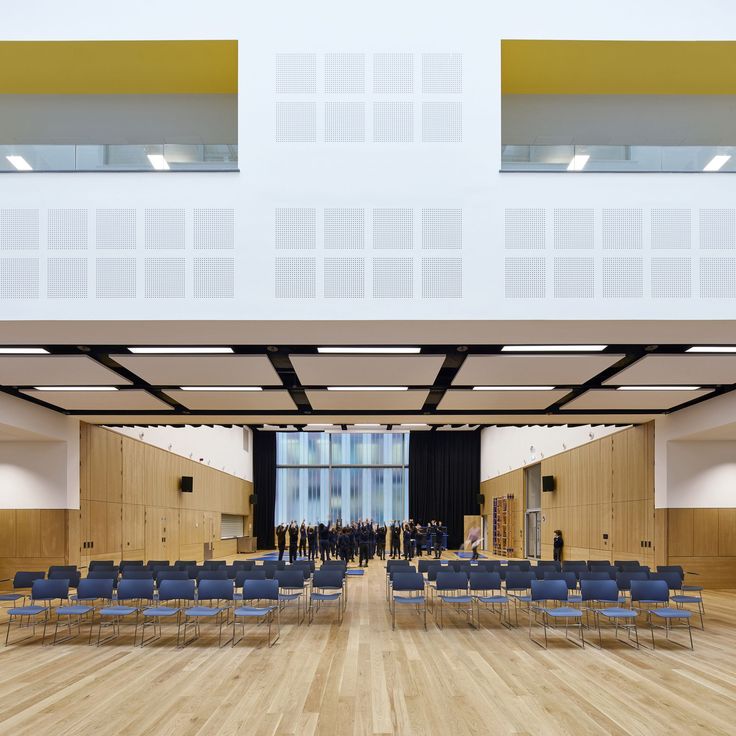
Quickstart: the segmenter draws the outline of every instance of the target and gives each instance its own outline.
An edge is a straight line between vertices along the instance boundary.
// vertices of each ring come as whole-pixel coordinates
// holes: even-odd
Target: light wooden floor
[[[324,610],[311,626],[285,623],[279,643],[267,650],[260,626],[235,648],[217,649],[214,639],[203,639],[179,651],[168,638],[143,649],[132,648],[129,637],[99,648],[89,647],[83,639],[54,647],[28,642],[0,649],[0,733],[66,736],[85,734],[216,736],[230,734],[426,734],[448,736],[459,734],[729,734],[736,732],[736,591],[706,591],[706,632],[695,631],[695,652],[670,645],[636,651],[607,639],[603,651],[587,645],[584,651],[553,636],[547,652],[528,640],[526,629],[505,630],[489,614],[480,632],[469,628],[462,617],[446,617],[443,631],[430,620],[427,633],[416,616],[404,610],[397,630],[392,632],[384,592],[383,566],[374,560],[363,578],[351,578],[348,611],[341,627],[333,623],[333,612]]]

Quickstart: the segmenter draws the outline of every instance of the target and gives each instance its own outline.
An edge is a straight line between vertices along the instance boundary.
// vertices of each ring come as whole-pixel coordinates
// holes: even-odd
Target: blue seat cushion
[[[393,599],[395,603],[404,604],[422,604],[425,602],[425,598],[423,595],[417,596],[401,596],[395,595]]]
[[[699,596],[674,595],[670,597],[671,601],[678,603],[702,603],[702,598]]]
[[[498,595],[492,596],[477,596],[477,600],[482,603],[487,604],[508,604],[509,600],[506,596]]]
[[[556,607],[554,608],[542,608],[541,610],[546,614],[553,618],[580,617],[583,615],[580,609],[569,607]]]
[[[253,607],[243,606],[234,609],[234,615],[237,617],[259,617],[264,616],[275,610],[275,606],[263,607]]]
[[[512,596],[517,602],[530,603],[532,602],[532,598],[531,595],[512,595]]]
[[[304,593],[279,593],[279,600],[284,601],[291,601],[296,600],[301,597]]]
[[[471,603],[474,597],[467,595],[456,596],[450,595],[439,595],[439,597],[442,601],[450,603],[454,602],[457,603]]]
[[[687,611],[682,609],[668,608],[651,609],[649,613],[665,619],[681,619],[690,618],[692,615],[692,611]]]
[[[630,609],[615,607],[603,609],[597,609],[597,613],[607,618],[630,618],[632,619],[637,617],[637,612]]]
[[[582,601],[582,596],[580,595],[568,595],[568,602],[577,603],[583,602]]]
[[[341,593],[334,593],[330,594],[322,593],[312,593],[311,598],[312,600],[323,601],[335,601],[341,598]]]
[[[137,612],[138,608],[130,606],[118,605],[117,606],[105,607],[99,610],[99,614],[103,616],[126,616]]]
[[[8,609],[8,614],[21,616],[34,615],[47,611],[48,609],[47,607],[35,605],[30,605],[28,606],[23,606],[21,607]]]
[[[56,608],[56,612],[57,616],[72,615],[77,615],[79,616],[84,615],[95,609],[91,606],[81,605],[74,605],[70,606],[64,606]]]
[[[225,609],[205,606],[195,606],[183,610],[186,616],[201,617],[210,617],[215,616],[223,611]]]
[[[144,616],[155,617],[167,617],[175,615],[179,613],[180,608],[174,608],[163,606],[153,607],[145,609],[142,612]]]
[[[19,594],[0,594],[0,601],[6,601],[10,602],[12,601],[16,601],[24,597],[23,595]]]
[[[703,587],[702,586],[692,585],[682,585],[681,588],[682,591],[698,592],[703,591]]]

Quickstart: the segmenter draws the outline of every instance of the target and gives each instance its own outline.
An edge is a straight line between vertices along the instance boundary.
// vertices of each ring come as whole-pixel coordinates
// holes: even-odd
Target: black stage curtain
[[[434,519],[440,519],[447,527],[449,548],[456,550],[463,541],[464,515],[478,514],[477,495],[480,491],[480,430],[472,431],[445,432],[427,431],[411,432],[409,450],[409,516],[415,520],[424,524]]]
[[[253,430],[253,466],[254,492],[259,498],[254,510],[254,535],[256,536],[258,549],[274,549],[274,528],[276,481],[276,432]]]

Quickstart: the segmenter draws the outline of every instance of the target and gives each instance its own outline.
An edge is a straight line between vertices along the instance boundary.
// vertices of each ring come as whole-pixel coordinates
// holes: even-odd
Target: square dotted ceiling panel
[[[685,385],[699,386],[705,384],[731,384],[736,382],[736,355],[650,355],[644,357],[605,381],[605,385]]]
[[[148,410],[171,410],[171,406],[145,391],[136,389],[121,391],[45,391],[25,390],[21,392],[65,410],[88,410],[92,411],[101,410],[129,411]]]
[[[7,386],[67,386],[110,385],[114,386],[129,385],[130,381],[92,359],[86,356],[72,356],[40,355],[36,356],[0,356],[0,384]]]
[[[626,356],[619,354],[592,355],[471,355],[466,358],[453,381],[453,386],[556,385],[572,385],[584,383],[616,363]]]
[[[596,389],[588,391],[561,407],[561,411],[570,410],[666,410],[706,395],[712,391],[705,389],[690,391],[664,390],[643,390],[629,391]]]
[[[343,391],[307,390],[306,394],[312,407],[317,410],[421,410],[430,391],[424,390],[394,391]]]
[[[109,357],[153,386],[281,386],[282,382],[267,357],[258,355],[203,355],[199,356],[177,355],[137,355],[117,354]]]
[[[287,390],[257,391],[253,392],[223,391],[192,391],[166,390],[165,394],[187,408],[195,410],[262,410],[266,411],[295,410],[296,406]]]
[[[543,410],[569,393],[567,389],[548,391],[492,391],[448,390],[438,405],[438,410],[525,410],[532,409]]]
[[[318,355],[293,355],[289,357],[303,386],[388,386],[392,385],[407,386],[420,386],[433,384],[445,360],[445,355],[389,356],[340,356]]]

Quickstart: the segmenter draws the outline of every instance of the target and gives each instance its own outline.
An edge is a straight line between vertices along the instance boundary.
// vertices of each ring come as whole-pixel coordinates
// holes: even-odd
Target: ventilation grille
[[[643,244],[643,213],[641,209],[602,209],[602,240],[604,249],[641,249]]]
[[[651,258],[651,297],[656,298],[690,298],[692,294],[692,283],[691,262],[689,258]]]
[[[603,298],[643,298],[643,258],[603,258]]]
[[[276,54],[275,65],[275,92],[287,94],[293,93],[312,94],[316,93],[316,53],[286,53]]]
[[[736,209],[701,209],[700,214],[700,249],[731,249],[736,248]]]
[[[592,249],[594,237],[594,209],[554,209],[554,248],[559,249]]]
[[[39,246],[39,209],[0,209],[0,250],[37,250]]]
[[[736,298],[736,258],[701,258],[700,263],[700,298],[708,298],[731,299]]]
[[[345,298],[349,299],[364,298],[365,294],[364,280],[365,276],[364,258],[325,258],[324,267],[324,297],[329,298]]]
[[[276,142],[316,142],[316,102],[276,102]]]
[[[422,209],[422,248],[427,249],[462,249],[462,209],[432,209]]]
[[[545,210],[541,208],[512,208],[505,210],[505,248],[510,249],[545,249],[545,231],[546,225]]]
[[[505,298],[533,298],[545,298],[546,270],[546,263],[543,257],[517,257],[505,259]]]
[[[691,213],[689,209],[653,209],[651,213],[651,248],[656,249],[689,249],[691,245]]]
[[[324,212],[324,248],[329,249],[363,249],[365,238],[364,210],[360,208],[327,208]]]
[[[413,298],[413,258],[374,258],[373,263],[373,298]]]
[[[413,210],[404,208],[379,208],[373,210],[373,249],[412,249],[414,233]]]
[[[47,264],[47,296],[51,299],[86,299],[88,295],[88,263],[87,258],[49,258]]]
[[[136,248],[136,209],[97,209],[96,214],[96,249],[118,249],[131,250]]]
[[[422,258],[422,298],[462,298],[462,258]]]
[[[447,94],[462,93],[462,55],[457,53],[428,53],[422,55],[422,93],[441,94]]]
[[[194,209],[194,249],[233,249],[235,245],[235,209]]]
[[[316,249],[316,208],[276,208],[275,213],[275,248],[280,249]]]
[[[422,106],[422,123],[423,127],[422,140],[428,143],[457,143],[462,142],[462,102],[424,102]]]
[[[198,299],[229,299],[234,297],[235,285],[235,263],[234,258],[228,257],[220,258],[194,258],[193,266],[194,297]]]
[[[365,55],[361,53],[327,53],[325,57],[325,93],[365,94]]]
[[[409,53],[379,53],[373,55],[373,92],[379,94],[412,94],[414,90],[414,62],[413,55]]]
[[[554,297],[559,298],[592,298],[594,294],[594,266],[592,258],[554,258]]]
[[[365,143],[365,102],[327,102],[325,106],[325,142],[346,143]]]
[[[0,299],[39,299],[39,262],[37,258],[0,258]]]
[[[145,297],[158,299],[167,298],[185,298],[185,258],[146,258],[145,263]]]
[[[48,214],[48,226],[47,247],[51,250],[72,250],[87,249],[88,245],[87,209],[49,209]]]
[[[316,259],[312,257],[280,257],[275,259],[275,298],[316,298]]]
[[[145,209],[145,249],[185,249],[185,209]]]
[[[414,114],[412,102],[376,102],[373,109],[373,130],[374,142],[385,143],[411,143],[414,139]]]
[[[110,298],[116,299],[121,298],[136,298],[136,258],[96,258],[96,297],[105,299]]]

